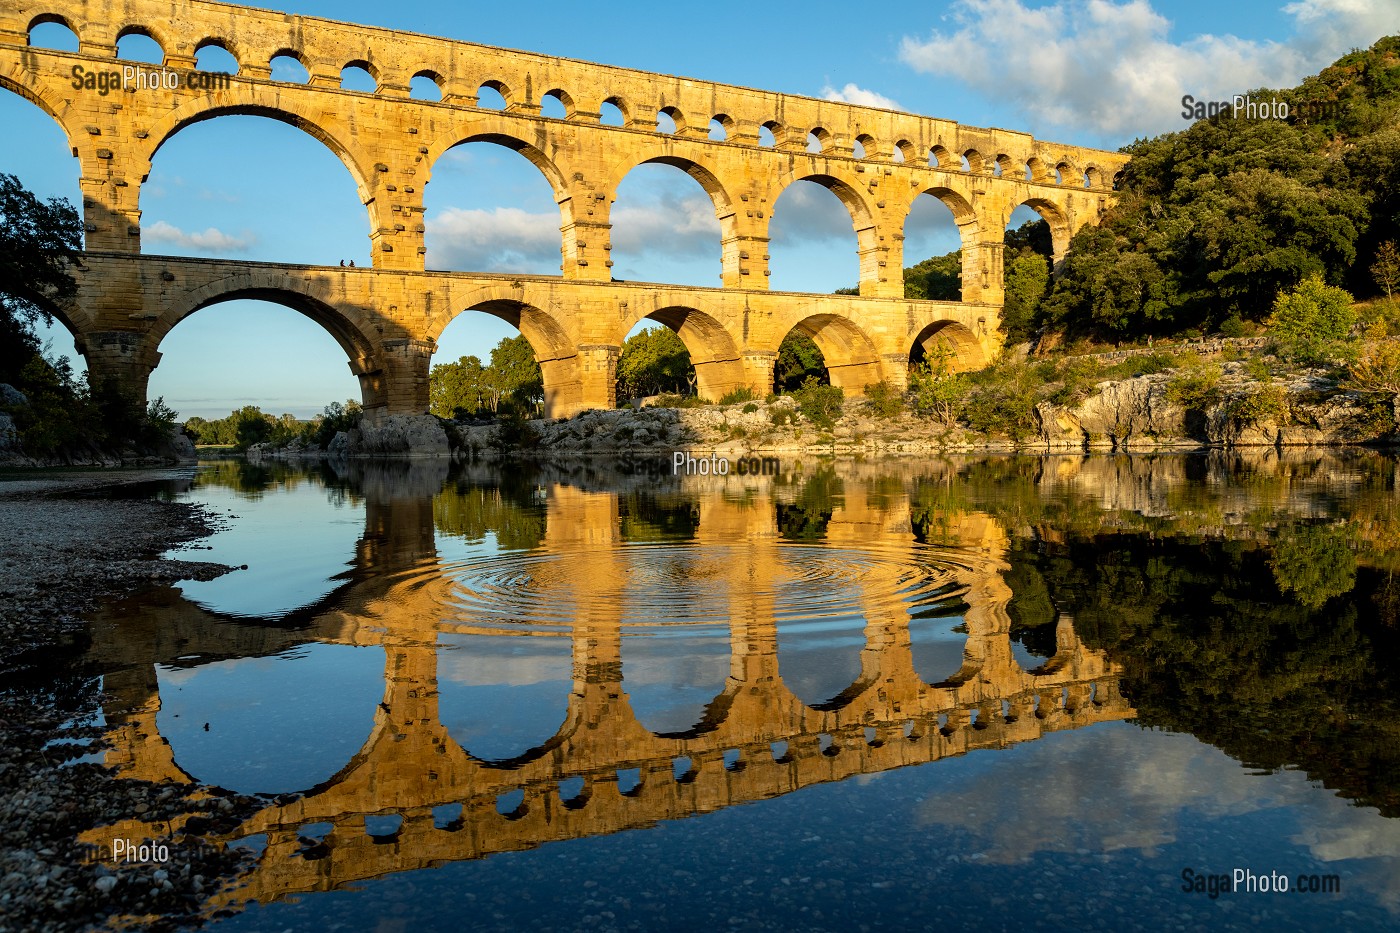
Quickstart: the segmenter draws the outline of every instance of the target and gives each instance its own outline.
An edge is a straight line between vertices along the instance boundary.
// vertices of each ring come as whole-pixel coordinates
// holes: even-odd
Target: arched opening
[[[559,89],[554,89],[543,93],[541,100],[540,115],[545,118],[563,120],[568,119],[575,110],[572,98],[565,92]]]
[[[568,638],[446,634],[439,635],[437,678],[439,718],[451,737],[475,759],[490,762],[504,762],[519,759],[544,746],[559,733],[567,717],[569,698],[573,688],[571,644]]]
[[[962,155],[962,167],[964,171],[974,174],[984,174],[988,173],[988,166],[987,161],[979,151],[975,149],[967,149]]]
[[[377,705],[384,695],[384,650],[313,642],[278,657],[215,661],[194,667],[158,666],[160,706],[155,719],[160,738],[169,743],[176,765],[198,782],[245,794],[271,794],[304,792],[333,778],[362,750],[373,730]],[[245,501],[238,506],[241,515],[248,506]]]
[[[928,360],[937,361],[946,372],[963,372],[980,370],[988,364],[981,345],[975,334],[964,325],[953,321],[937,320],[924,327],[915,338],[910,348],[909,363],[911,370],[922,365]]]
[[[798,180],[786,186],[773,205],[769,229],[770,287],[775,290],[826,293],[859,287],[860,265],[856,218],[864,219],[861,228],[874,225],[867,218],[864,203],[849,185],[829,176],[816,175]]]
[[[32,21],[27,32],[28,47],[68,52],[79,52],[79,37],[66,19],[56,14],[45,14],[37,17]]]
[[[659,133],[670,135],[679,134],[686,128],[686,122],[682,113],[673,106],[662,107],[658,112],[656,128]]]
[[[629,331],[628,340],[636,346],[631,353],[625,343],[618,371],[619,398],[638,398],[662,392],[676,392],[716,403],[740,388],[749,388],[735,340],[715,318],[697,309],[685,307],[671,307],[654,311]],[[675,340],[657,331],[652,322],[674,334]]]
[[[425,70],[417,73],[410,79],[409,95],[411,99],[430,101],[441,101],[443,97],[443,89],[445,82],[442,76],[433,71]]]
[[[932,188],[915,198],[906,217],[904,231],[905,297],[918,299],[952,301],[963,300],[962,279],[964,249],[972,247],[975,242],[976,217],[969,203],[960,195],[947,188]]]
[[[1049,253],[1046,252],[1045,230],[1041,228],[1031,246],[1051,260],[1052,267],[1062,259],[1067,251],[1071,234],[1069,219],[1062,208],[1052,201],[1040,198],[1031,198],[1014,208],[1007,221],[1008,231],[1022,231],[1028,224],[1039,220],[1045,222],[1049,236]]]
[[[996,156],[992,170],[993,175],[997,177],[1013,177],[1015,173],[1015,168],[1013,160],[1007,155],[1003,153]]]
[[[307,84],[309,80],[309,73],[301,58],[300,54],[292,50],[280,50],[269,60],[270,76],[271,80],[281,82],[295,84]]]
[[[862,159],[874,154],[878,147],[876,140],[868,134],[862,134],[857,136],[853,146],[853,157]]]
[[[547,174],[554,171],[540,152],[514,139],[492,136],[471,138],[446,151],[433,163],[431,180],[424,188],[426,265],[430,270],[504,272],[558,276],[561,265],[561,213],[557,200],[556,180]]]
[[[218,420],[249,405],[276,419],[289,414],[294,421],[307,422],[320,415],[328,404],[354,400],[365,406],[378,402],[369,384],[357,379],[349,365],[371,358],[368,340],[326,304],[299,293],[281,290],[269,282],[267,288],[225,293],[200,304],[176,320],[161,320],[155,335],[159,342],[160,364],[152,371],[148,385],[148,398],[162,398],[185,419]]]
[[[720,114],[713,117],[710,122],[708,132],[708,138],[713,141],[726,141],[734,126],[734,121],[726,115]]]
[[[259,116],[223,113],[183,125],[161,143],[140,196],[143,253],[335,265],[343,261],[369,265],[368,218],[353,175],[324,141],[290,122],[295,118],[277,111]],[[249,151],[260,154],[257,160],[248,159]]]
[[[207,39],[196,48],[196,70],[214,73],[221,73],[235,75],[239,73],[239,63],[237,59],[221,40]]]
[[[1099,188],[1103,187],[1103,174],[1101,170],[1095,166],[1090,165],[1086,170],[1084,181],[1084,187],[1089,188]]]
[[[458,313],[435,337],[436,345],[430,377],[431,411],[441,417],[494,417],[510,412],[524,417],[551,416],[556,409],[576,401],[580,389],[575,364],[576,349],[558,323],[542,310],[511,299],[486,299]]]
[[[1067,161],[1058,164],[1056,169],[1057,183],[1077,187],[1084,187],[1084,173]]]
[[[917,151],[913,144],[907,140],[902,139],[897,141],[891,154],[892,160],[898,163],[914,163],[917,157]]]
[[[633,167],[616,187],[616,199],[611,211],[612,275],[618,280],[655,282],[718,288],[722,272],[721,223],[717,216],[729,199],[712,174],[697,164],[682,158],[659,158]]]
[[[375,93],[378,88],[378,81],[374,70],[368,62],[359,60],[345,64],[341,71],[340,89],[366,93]]]
[[[163,64],[165,56],[163,48],[150,32],[143,27],[128,26],[119,33],[116,45],[116,58],[123,60],[159,65]]]
[[[1050,168],[1048,164],[1038,157],[1032,156],[1026,163],[1028,170],[1028,180],[1037,183],[1048,184],[1054,182],[1054,173]]]
[[[1048,291],[1055,260],[1054,232],[1051,225],[1026,203],[1012,211],[1004,234],[1003,263],[1004,302],[999,327],[1009,345],[1026,342],[1034,338],[1038,325],[1040,303]]]
[[[600,124],[609,126],[624,127],[630,122],[629,111],[624,101],[620,98],[614,96],[604,100],[600,106]]]
[[[945,146],[936,145],[931,148],[929,156],[929,163],[930,167],[953,170],[960,168],[959,162]],[[961,167],[965,168],[965,162]]]
[[[807,338],[820,352],[819,358],[804,357],[797,361],[806,365],[807,372],[799,377],[804,380],[808,374],[843,389],[847,398],[863,396],[865,387],[882,381],[883,377],[878,354],[872,341],[856,324],[842,317],[824,313],[809,316],[795,323],[784,335],[784,342],[792,347],[797,337],[790,339],[789,334]],[[796,377],[789,366],[782,365],[784,350],[782,343],[774,349],[779,352],[779,364],[775,364],[775,391],[781,374],[789,386]],[[818,365],[825,369],[825,381],[816,369]]]
[[[508,106],[510,99],[509,91],[502,82],[491,80],[483,83],[478,89],[476,107],[483,110],[503,110]]]
[[[814,127],[808,134],[806,144],[806,151],[810,153],[822,153],[826,150],[832,139],[831,133],[822,127]]]
[[[622,645],[622,684],[634,715],[642,726],[658,736],[688,736],[706,733],[724,720],[723,692],[728,679],[730,659],[729,631],[726,626],[711,624],[635,624],[629,619]],[[727,608],[708,586],[711,561],[693,552],[678,551],[665,570],[668,581],[683,580],[679,587],[670,581],[665,589],[684,599],[685,612],[692,618],[724,618]],[[641,586],[646,580],[630,573],[627,605],[650,605],[655,603],[655,589]]]
[[[759,129],[759,145],[763,147],[772,148],[776,146],[777,137],[782,131],[781,124],[775,121],[768,121],[761,125]]]

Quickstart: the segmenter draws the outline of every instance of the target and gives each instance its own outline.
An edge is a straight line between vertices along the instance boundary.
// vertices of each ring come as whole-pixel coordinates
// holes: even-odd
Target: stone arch
[[[621,332],[624,336],[643,319],[653,320],[672,330],[686,347],[696,374],[696,392],[699,397],[715,402],[736,389],[748,386],[740,354],[739,343],[724,325],[713,315],[693,306],[672,305],[654,309],[627,319]]]
[[[40,83],[33,81],[33,74],[25,68],[15,68],[14,73],[8,74],[0,73],[0,88],[18,95],[44,111],[58,126],[68,139],[71,150],[76,157],[77,151],[71,146],[73,134],[65,122],[64,116],[70,108],[64,101],[54,99],[52,94]]]
[[[1073,233],[1073,228],[1067,211],[1060,205],[1053,201],[1044,198],[1032,197],[1020,203],[1033,209],[1050,227],[1053,250],[1053,264],[1057,266],[1064,258],[1069,247],[1069,241]],[[1010,222],[1010,214],[1021,204],[1012,204],[1003,221],[1003,227]]]
[[[381,88],[381,76],[380,69],[367,59],[357,58],[345,62],[341,67],[339,73],[343,84],[346,71],[352,69],[357,69],[366,73],[375,83],[375,89],[372,93],[378,93]]]
[[[565,120],[573,119],[577,112],[577,108],[571,95],[562,89],[556,87],[544,92],[541,97],[541,107],[543,110],[543,102],[545,99],[552,98],[558,101],[565,111]]]
[[[252,271],[207,284],[187,293],[172,303],[157,316],[146,336],[146,363],[152,370],[159,361],[159,346],[169,332],[181,322],[202,309],[231,300],[254,299],[281,305],[306,316],[326,330],[345,352],[352,372],[360,379],[363,405],[366,409],[383,407],[387,400],[380,356],[377,350],[377,333],[372,338],[366,309],[358,309],[364,316],[359,320],[337,305],[331,297],[336,285],[328,279],[309,289],[306,275],[273,271]]]
[[[1014,177],[1015,171],[1015,166],[1013,160],[1006,153],[1000,153],[994,158],[992,170],[994,174],[1000,177],[1009,178]]]
[[[867,133],[862,133],[857,135],[854,142],[859,148],[861,152],[855,153],[853,146],[853,154],[859,158],[874,158],[880,155],[878,141],[871,135]]]
[[[81,41],[77,30],[68,18],[58,13],[40,13],[31,19],[25,29],[26,44],[32,46],[32,32],[37,26],[51,24],[61,25],[69,31],[75,39]]]
[[[862,249],[866,248],[864,233],[869,233],[872,239],[876,216],[869,203],[856,184],[836,175],[815,171],[805,173],[799,171],[783,179],[773,192],[772,203],[776,204],[781,195],[793,184],[800,181],[813,182],[829,190],[839,199],[849,212]]]
[[[143,183],[148,177],[153,159],[165,143],[180,131],[192,125],[222,116],[237,115],[265,117],[290,125],[308,134],[327,147],[348,168],[362,203],[368,205],[373,200],[372,183],[359,154],[324,125],[324,114],[302,112],[301,108],[286,103],[274,85],[266,90],[259,88],[249,89],[245,103],[216,105],[209,97],[196,97],[166,116],[161,122],[150,128],[148,141],[151,149],[146,154],[141,179]],[[377,209],[370,207],[371,230],[378,227]],[[257,99],[266,96],[266,101]]]
[[[1026,163],[1030,173],[1029,180],[1036,183],[1049,184],[1054,183],[1054,172],[1045,161],[1035,156],[1031,156]]]
[[[614,193],[629,174],[640,165],[661,164],[679,169],[696,181],[711,199],[715,209],[716,217],[720,219],[725,237],[730,236],[735,208],[726,187],[713,170],[690,158],[670,155],[661,155],[645,159],[633,165],[624,165],[608,185]]]
[[[430,68],[423,68],[414,72],[410,77],[410,87],[412,87],[412,82],[421,79],[428,81],[437,89],[437,100],[441,101],[446,95],[447,83],[446,78],[440,73]],[[412,90],[409,97],[413,97]]]
[[[1085,174],[1079,168],[1069,161],[1061,161],[1056,167],[1060,184],[1075,187],[1083,187]]]
[[[297,63],[301,68],[305,76],[301,81],[284,81],[280,79],[271,79],[278,83],[307,85],[310,79],[310,70],[307,64],[307,59],[301,51],[287,46],[276,50],[268,59],[268,67],[270,72],[275,61],[280,58],[287,58]]]
[[[240,48],[234,43],[221,37],[207,36],[195,43],[194,52],[197,57],[200,52],[207,48],[218,48],[228,53],[236,62],[240,74],[243,68],[243,58]]]
[[[621,115],[623,127],[629,127],[633,125],[634,119],[631,107],[622,96],[615,95],[610,95],[600,102],[603,104],[609,104],[617,109]]]
[[[579,410],[582,394],[576,343],[561,324],[545,310],[527,301],[518,289],[508,285],[475,292],[462,301],[457,301],[438,315],[430,315],[426,335],[435,345],[449,324],[468,312],[482,312],[503,321],[516,329],[529,343],[541,368],[544,393],[544,413],[546,417],[558,417]]]
[[[425,184],[431,179],[432,170],[441,156],[456,146],[474,142],[486,142],[501,146],[521,155],[537,168],[549,183],[562,209],[571,196],[564,174],[554,161],[539,148],[515,135],[517,128],[512,121],[499,120],[499,127],[489,121],[473,121],[470,129],[460,128],[447,131],[430,144],[424,159],[428,166]]]
[[[797,330],[814,341],[823,354],[831,384],[843,389],[848,397],[864,396],[864,386],[884,381],[884,371],[878,349],[869,335],[853,321],[834,313],[818,312],[774,328],[774,343],[765,349],[777,352],[783,340],[790,331]]]
[[[475,96],[477,100],[475,105],[478,109],[495,110],[496,108],[489,107],[483,108],[479,102],[480,88],[486,88],[496,91],[501,97],[503,101],[503,109],[508,109],[516,102],[509,86],[504,82],[495,78],[487,78],[478,84]]]
[[[160,48],[162,55],[162,64],[169,60],[170,45],[162,31],[142,24],[132,24],[121,27],[113,36],[113,56],[118,58],[116,50],[122,39],[132,36],[143,36],[152,40]]]
[[[1097,166],[1090,164],[1085,171],[1085,187],[1095,188],[1099,188],[1103,187],[1103,173]]]
[[[828,152],[834,138],[832,133],[823,126],[818,125],[809,130],[808,137],[808,151],[815,154]],[[817,147],[815,150],[810,149],[811,140],[815,140]]]
[[[965,170],[971,174],[981,175],[990,173],[989,162],[977,148],[969,148],[962,153],[962,158],[966,165]]]
[[[658,121],[657,132],[664,132],[659,127],[659,115],[665,115],[671,119],[675,128],[672,134],[666,134],[679,137],[684,135],[688,125],[684,114],[675,106],[668,105],[658,109]]]
[[[711,117],[711,124],[717,124],[723,135],[719,141],[728,141],[736,126],[736,121],[731,117],[724,113],[717,113]],[[713,133],[713,126],[710,131]]]
[[[784,128],[782,123],[776,120],[769,120],[762,123],[759,127],[760,131],[767,130],[774,142],[770,145],[761,143],[761,132],[760,135],[760,144],[767,148],[777,148],[780,144],[783,138]]]
[[[900,139],[895,142],[892,152],[892,158],[910,165],[915,164],[917,157],[917,150],[913,143],[906,139]]]
[[[954,157],[951,151],[942,145],[933,145],[930,150],[930,166],[936,168],[952,171],[960,171],[960,161]]]
[[[951,212],[958,229],[962,253],[963,281],[967,282],[971,273],[969,263],[974,257],[979,240],[979,225],[977,215],[968,198],[954,189],[943,186],[931,186],[918,189],[911,189],[914,193],[904,213],[904,222],[900,228],[901,234],[919,197],[926,195],[932,196],[945,205]],[[964,284],[961,300],[968,300],[968,292]]]
[[[989,363],[981,342],[973,331],[964,324],[956,321],[941,319],[930,323],[917,333],[911,345],[909,354],[911,365],[923,358],[946,354],[950,370],[955,373],[983,369]]]

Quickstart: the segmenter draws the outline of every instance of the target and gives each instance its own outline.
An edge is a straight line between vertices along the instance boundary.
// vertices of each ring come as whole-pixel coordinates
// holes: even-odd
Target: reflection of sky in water
[[[949,679],[962,667],[967,640],[966,631],[954,631],[964,626],[964,619],[959,615],[911,619],[909,624],[912,660],[915,671],[924,683],[934,685]]]
[[[376,709],[384,694],[384,650],[318,643],[301,646],[280,656],[220,661],[189,669],[158,667],[161,705],[157,718],[159,732],[172,746],[176,764],[198,780],[243,793],[279,793],[305,790],[333,776],[362,748],[370,734]]]
[[[1295,771],[1261,776],[1190,737],[1110,723],[1008,747],[832,783],[631,833],[598,836],[446,865],[435,871],[370,880],[352,890],[251,909],[219,925],[226,930],[373,928],[384,921],[406,929],[451,927],[468,911],[476,930],[595,929],[609,909],[642,929],[672,928],[681,916],[687,929],[926,929],[935,915],[953,929],[1277,930],[1394,929],[1400,917],[1384,908],[1400,894],[1400,824],[1344,802]],[[1180,892],[1182,868],[1227,872],[1235,867],[1341,875],[1343,896],[1236,895],[1215,900]]]
[[[445,633],[439,637],[438,666],[439,710],[441,721],[453,739],[472,755],[483,760],[501,760],[518,756],[554,737],[564,722],[572,689],[572,648],[568,637],[459,635]]]
[[[689,625],[682,629],[652,628],[628,628],[622,641],[623,685],[634,713],[644,727],[655,733],[683,732],[697,726],[703,720],[706,707],[725,689],[730,667],[730,634],[727,626],[707,626]]]
[[[197,486],[188,498],[208,505],[218,514],[238,516],[227,527],[201,542],[213,546],[210,551],[182,552],[178,556],[238,566],[247,564],[248,570],[238,570],[209,581],[185,581],[178,585],[188,599],[214,611],[249,617],[277,616],[317,601],[335,588],[332,578],[346,571],[354,557],[356,544],[364,532],[364,505],[331,502],[324,487],[311,476],[294,488],[272,490],[253,500],[224,487],[209,485]]]

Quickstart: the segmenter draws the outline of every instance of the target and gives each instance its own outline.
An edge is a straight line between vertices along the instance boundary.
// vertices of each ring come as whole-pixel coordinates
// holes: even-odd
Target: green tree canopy
[[[667,327],[655,327],[640,331],[627,338],[622,347],[617,373],[618,392],[621,397],[637,398],[669,392],[684,393],[689,391],[694,383],[695,374],[688,351],[678,336]]]

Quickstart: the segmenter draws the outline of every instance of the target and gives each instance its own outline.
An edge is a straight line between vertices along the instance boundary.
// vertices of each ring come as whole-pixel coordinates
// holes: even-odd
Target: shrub
[[[1220,326],[1220,331],[1223,336],[1227,338],[1239,338],[1248,336],[1250,330],[1248,326],[1238,314],[1233,314],[1222,322]]]
[[[1225,413],[1231,426],[1237,431],[1250,427],[1267,423],[1280,424],[1287,419],[1289,411],[1286,391],[1280,386],[1271,383],[1246,390],[1231,397],[1225,404]]]
[[[759,411],[759,405],[751,401],[743,406],[742,413],[749,414]]]
[[[1347,382],[1349,388],[1368,393],[1400,394],[1400,342],[1389,340],[1367,341],[1356,360],[1349,365]]]
[[[835,419],[841,415],[844,398],[844,393],[839,387],[823,384],[815,377],[809,375],[793,394],[798,403],[799,411],[815,425],[828,430],[834,426]]]
[[[946,427],[952,426],[960,416],[963,402],[968,393],[969,385],[966,377],[950,372],[947,356],[927,357],[921,365],[911,372],[910,379],[916,413],[931,418]]]
[[[751,388],[745,386],[734,390],[722,396],[719,402],[721,406],[745,402],[751,402],[757,397]]]
[[[1270,328],[1280,353],[1284,358],[1307,364],[1324,363],[1335,357],[1346,355],[1348,338],[1358,319],[1350,294],[1339,288],[1326,285],[1320,275],[1311,275],[1291,291],[1277,295],[1270,321]]]
[[[1188,409],[1203,410],[1220,401],[1219,383],[1222,373],[1218,364],[1202,360],[1198,357],[1190,357],[1170,378],[1165,389],[1168,402],[1181,405]]]
[[[865,394],[872,410],[877,417],[884,418],[892,418],[904,410],[904,395],[887,382],[883,381],[878,383],[865,386]]]
[[[786,425],[795,420],[795,415],[791,410],[784,408],[774,409],[770,414],[770,420],[773,425],[779,427]]]
[[[973,381],[973,387],[963,406],[964,417],[974,430],[991,435],[1004,435],[1017,442],[1036,430],[1037,379],[1030,368],[1022,363],[1002,363],[980,373]]]

